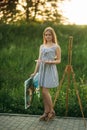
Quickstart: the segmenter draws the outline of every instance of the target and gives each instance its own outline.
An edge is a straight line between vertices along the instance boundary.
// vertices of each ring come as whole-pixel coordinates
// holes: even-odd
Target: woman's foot
[[[46,121],[48,117],[48,113],[45,112],[39,119],[41,121]]]
[[[54,119],[55,115],[55,111],[51,111],[53,112],[49,112],[47,119],[47,121],[52,120],[50,119]]]

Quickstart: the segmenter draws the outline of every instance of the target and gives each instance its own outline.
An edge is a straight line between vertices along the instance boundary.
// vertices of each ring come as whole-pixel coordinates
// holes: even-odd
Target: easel
[[[72,75],[72,79],[73,79],[74,86],[78,100],[78,101],[82,115],[82,116],[84,120],[84,124],[86,128],[86,124],[85,120],[82,106],[81,101],[77,87],[76,81],[75,78],[75,74],[72,67],[71,63],[72,59],[72,46],[73,38],[71,35],[69,38],[68,54],[68,65],[66,65],[66,67],[64,71],[64,73],[61,80],[60,79],[60,83],[58,89],[56,93],[56,95],[54,99],[54,103],[53,106],[55,106],[56,101],[58,98],[60,90],[62,86],[62,84],[67,73],[68,79],[68,84],[66,92],[66,111],[65,116],[67,116],[68,108],[68,99],[69,95],[70,83],[70,75]]]

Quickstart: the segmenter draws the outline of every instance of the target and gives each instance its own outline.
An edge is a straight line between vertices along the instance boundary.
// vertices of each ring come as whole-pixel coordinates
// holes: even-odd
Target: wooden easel
[[[66,90],[67,88],[66,93],[66,111],[65,116],[67,116],[68,110],[68,99],[69,95],[70,83],[70,77],[72,74],[72,78],[73,80],[74,86],[78,100],[78,101],[82,115],[82,116],[84,120],[84,124],[86,128],[86,124],[83,111],[81,100],[79,94],[77,87],[77,84],[75,78],[75,74],[73,70],[73,68],[71,64],[72,58],[72,48],[73,38],[71,35],[69,38],[68,53],[68,65],[66,65],[64,72],[64,73],[61,80],[60,79],[60,83],[55,96],[53,106],[55,106],[56,101],[58,98],[60,90],[62,86],[62,84],[66,75],[67,75],[68,79],[68,84]]]

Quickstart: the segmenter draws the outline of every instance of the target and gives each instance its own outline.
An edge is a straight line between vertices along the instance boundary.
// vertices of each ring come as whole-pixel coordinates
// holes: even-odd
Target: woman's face
[[[48,42],[52,42],[52,33],[50,31],[46,31],[44,35],[44,37],[47,43]]]

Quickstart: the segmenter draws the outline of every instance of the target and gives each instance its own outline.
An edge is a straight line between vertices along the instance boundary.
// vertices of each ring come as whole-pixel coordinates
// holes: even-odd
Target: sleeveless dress
[[[59,83],[59,81],[57,69],[56,64],[47,64],[43,62],[40,62],[39,67],[39,85],[40,87],[51,88],[58,87]],[[40,49],[41,57],[40,55],[40,60],[45,61],[51,61],[55,59],[56,53],[56,48],[59,46],[55,44],[53,46],[49,47],[47,47],[43,45],[41,45]]]

